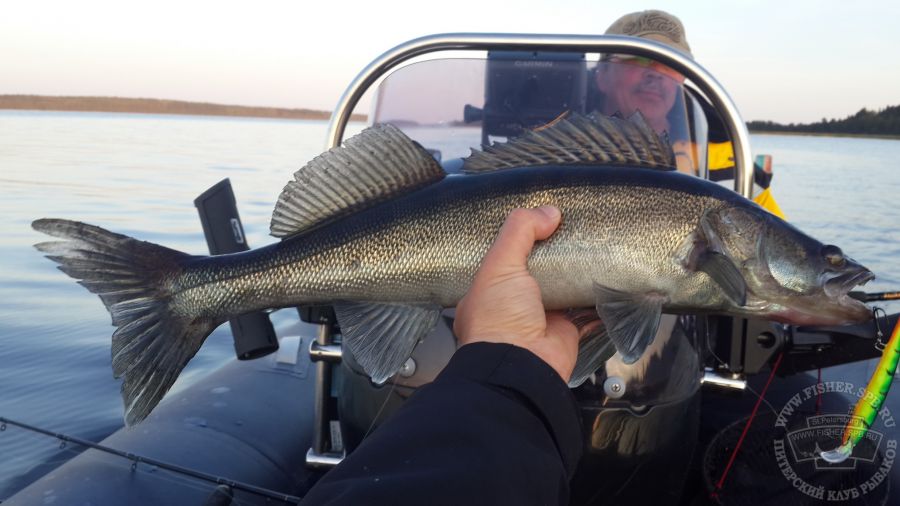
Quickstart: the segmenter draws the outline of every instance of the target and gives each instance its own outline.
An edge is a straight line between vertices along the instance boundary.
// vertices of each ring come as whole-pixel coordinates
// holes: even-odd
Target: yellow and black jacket
[[[782,219],[786,218],[770,191],[770,186],[772,177],[771,166],[771,158],[766,155],[758,155],[753,165],[754,175],[754,194],[753,201]],[[708,149],[707,163],[709,168],[709,176],[711,180],[716,181],[734,179],[735,173],[733,150],[730,142],[710,142]]]

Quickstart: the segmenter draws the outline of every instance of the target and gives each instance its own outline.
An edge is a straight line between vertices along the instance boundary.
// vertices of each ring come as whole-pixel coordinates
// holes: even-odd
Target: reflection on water
[[[207,251],[192,199],[225,176],[231,179],[250,245],[269,244],[268,225],[274,202],[292,172],[321,151],[326,126],[325,122],[84,113],[0,112],[0,234],[0,415],[73,435],[97,440],[121,426],[122,412],[118,382],[111,376],[109,343],[112,326],[101,302],[56,269],[30,246],[46,238],[30,229],[30,221],[42,217],[61,217],[84,221],[191,253],[201,254]],[[900,174],[892,165],[900,156],[900,142],[878,140],[759,136],[753,139],[755,151],[775,155],[774,192],[788,216],[803,229],[825,241],[835,243],[880,276],[871,289],[900,289],[900,211],[890,202],[900,191]],[[11,429],[0,435],[0,501],[31,478],[29,471],[64,452],[51,440]],[[233,357],[233,347],[226,327],[214,332],[177,383],[182,386]]]

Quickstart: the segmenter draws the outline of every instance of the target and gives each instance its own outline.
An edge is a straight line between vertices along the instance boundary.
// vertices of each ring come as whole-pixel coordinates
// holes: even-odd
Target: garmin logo
[[[517,60],[513,63],[514,67],[523,68],[551,68],[554,66],[554,62],[550,61]]]

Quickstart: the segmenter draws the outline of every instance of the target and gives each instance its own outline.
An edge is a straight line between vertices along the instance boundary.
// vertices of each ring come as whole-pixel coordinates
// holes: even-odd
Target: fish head
[[[836,325],[862,322],[872,318],[872,311],[864,304],[848,295],[851,290],[872,280],[875,276],[870,270],[845,254],[838,246],[822,243],[808,236],[787,223],[773,217],[767,229],[762,252],[765,264],[772,279],[780,288],[783,295],[779,310],[771,316],[783,322],[801,325]]]
[[[838,246],[822,243],[804,233],[792,225],[760,208],[732,208],[716,213],[705,225],[708,234],[715,237],[719,247],[738,267],[747,285],[746,312],[786,323],[801,325],[836,325],[862,322],[872,318],[871,310],[863,303],[849,296],[851,290],[875,278],[871,271],[845,254]]]

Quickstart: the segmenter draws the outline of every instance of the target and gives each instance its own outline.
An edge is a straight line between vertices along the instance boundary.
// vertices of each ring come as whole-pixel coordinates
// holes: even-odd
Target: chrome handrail
[[[486,51],[493,50],[516,50],[564,52],[622,53],[648,57],[667,65],[691,80],[721,114],[733,146],[735,167],[735,191],[748,198],[752,196],[753,175],[748,131],[733,101],[724,89],[708,71],[688,56],[666,45],[646,39],[624,36],[591,35],[480,34],[476,33],[450,33],[426,36],[405,42],[382,54],[361,71],[341,96],[331,118],[327,134],[326,149],[340,145],[352,111],[367,89],[380,78],[399,65],[415,57],[434,52],[456,50]]]

